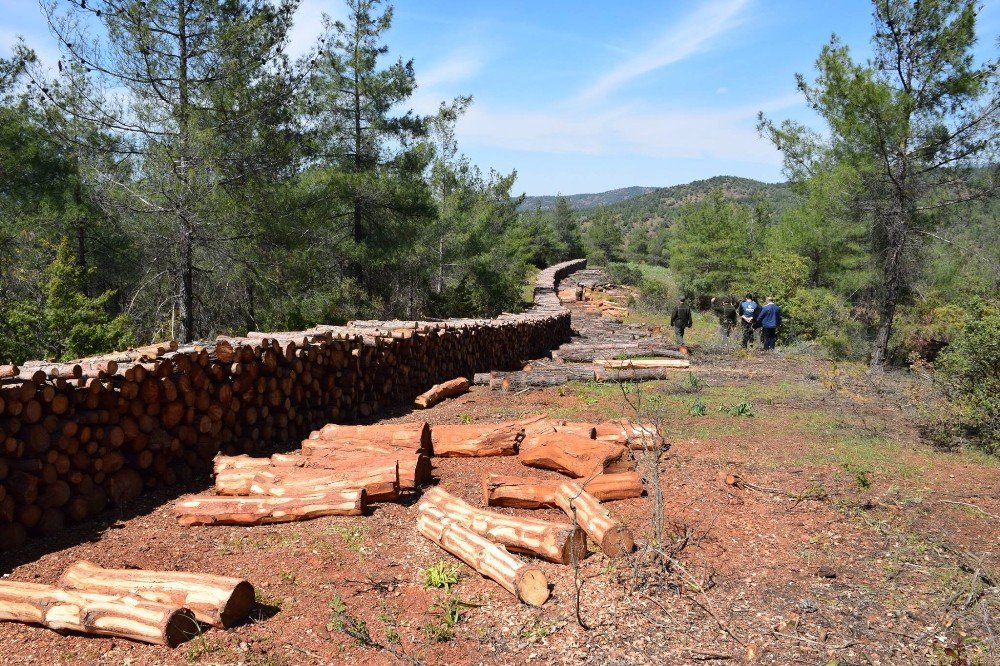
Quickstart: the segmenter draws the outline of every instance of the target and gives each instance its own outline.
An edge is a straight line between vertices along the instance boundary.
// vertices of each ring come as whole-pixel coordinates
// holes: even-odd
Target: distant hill
[[[746,178],[727,176],[718,176],[707,179],[653,190],[628,199],[605,205],[604,211],[619,217],[627,228],[646,222],[654,224],[672,220],[683,206],[700,201],[713,189],[721,189],[726,197],[743,204],[753,204],[756,197],[760,194],[773,213],[780,213],[797,202],[799,197],[791,189],[788,183],[772,184]],[[587,211],[581,215],[587,217],[598,211]]]
[[[600,193],[565,195],[574,210],[583,210],[613,204],[631,199],[658,190],[654,187],[634,186],[616,189]],[[549,210],[554,208],[557,196],[552,195],[526,197],[519,209],[523,211],[531,211],[539,207],[543,210]]]

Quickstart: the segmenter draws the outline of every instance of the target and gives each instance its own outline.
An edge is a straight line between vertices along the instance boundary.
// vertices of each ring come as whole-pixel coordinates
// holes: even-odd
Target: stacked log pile
[[[202,627],[229,628],[245,620],[254,602],[254,589],[246,580],[209,574],[169,571],[149,571],[130,569],[106,569],[86,561],[77,561],[64,572],[57,586],[6,580],[0,581],[0,620],[35,624],[59,631],[68,630],[94,635],[110,636],[173,647],[202,633]]]
[[[25,363],[22,367],[0,366],[0,549],[20,547],[28,534],[47,535],[102,511],[110,503],[124,506],[146,489],[169,485],[208,471],[216,455],[258,454],[286,448],[323,424],[367,418],[389,404],[406,404],[435,384],[485,371],[521,368],[525,359],[541,357],[570,338],[570,317],[554,291],[562,277],[586,265],[581,259],[542,270],[537,279],[533,309],[523,314],[505,314],[493,320],[451,320],[442,322],[356,321],[344,326],[322,326],[303,332],[253,333],[180,347],[170,342],[71,363]]]

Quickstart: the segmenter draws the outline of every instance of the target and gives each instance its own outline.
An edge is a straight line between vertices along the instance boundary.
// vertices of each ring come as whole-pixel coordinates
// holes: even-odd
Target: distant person
[[[720,335],[725,346],[728,348],[732,331],[738,322],[739,318],[734,302],[730,297],[724,297],[719,305],[717,300],[714,296],[711,300],[713,310],[716,314],[719,320],[720,328]]]
[[[670,320],[670,324],[674,327],[676,344],[680,346],[684,345],[684,335],[685,329],[692,327],[693,323],[692,315],[690,307],[686,303],[684,297],[680,297],[677,306],[673,309]]]
[[[742,326],[742,347],[745,349],[751,346],[753,339],[755,325],[759,314],[760,308],[759,304],[755,301],[753,295],[748,293],[743,301],[739,305],[738,312]]]
[[[758,317],[758,323],[762,330],[762,334],[763,350],[775,350],[776,331],[781,322],[781,308],[775,304],[774,298],[769,296],[766,300],[764,307],[760,309]]]

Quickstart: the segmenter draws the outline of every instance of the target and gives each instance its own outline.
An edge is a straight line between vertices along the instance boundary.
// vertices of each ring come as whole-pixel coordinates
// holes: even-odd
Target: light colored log
[[[419,408],[428,408],[447,398],[464,393],[469,391],[471,385],[468,379],[463,377],[459,377],[434,386],[424,393],[416,397],[413,404]]]
[[[396,424],[383,424],[363,426],[348,426],[329,423],[319,430],[312,432],[307,440],[303,442],[303,448],[310,446],[321,446],[320,442],[336,443],[348,448],[363,450],[368,446],[383,448],[390,447],[407,450],[416,453],[432,454],[432,441],[430,428],[427,423],[422,421]]]
[[[195,616],[189,609],[130,596],[117,596],[65,590],[49,585],[3,580],[0,584],[0,621],[13,621],[40,625],[58,631],[66,630],[95,635],[110,636],[173,647],[199,634],[200,630]]]
[[[443,457],[472,457],[509,456],[517,454],[519,444],[524,436],[524,426],[518,422],[505,422],[490,424],[446,425],[435,426],[432,430],[433,449],[436,456]]]
[[[249,490],[249,494],[279,497],[299,497],[349,489],[364,489],[368,502],[386,502],[398,499],[400,488],[398,461],[375,466],[336,470],[295,467],[276,467],[257,472],[253,478]]]
[[[434,487],[425,492],[418,507],[428,504],[433,504],[450,518],[457,520],[477,534],[504,546],[513,551],[537,556],[549,561],[564,564],[582,560],[586,554],[586,537],[582,531],[568,524],[517,516],[512,516],[474,507],[439,487]]]
[[[484,473],[482,479],[484,502],[491,506],[532,509],[556,507],[555,493],[562,480],[532,477],[510,476],[493,473]],[[584,486],[585,490],[602,502],[639,497],[645,492],[641,477],[636,471],[623,473],[601,474],[590,479]]]
[[[366,502],[365,491],[352,489],[314,495],[308,497],[286,498],[258,496],[251,497],[190,496],[179,499],[174,506],[179,525],[252,525],[299,521],[325,516],[361,515]]]
[[[613,443],[596,441],[582,436],[559,432],[548,434],[526,439],[518,455],[520,462],[526,466],[552,470],[577,478],[589,477],[598,474],[632,470],[633,463],[626,447]]]
[[[238,578],[201,573],[128,569],[107,569],[81,559],[69,566],[60,578],[59,584],[62,588],[95,593],[123,596],[132,596],[164,604],[188,608],[192,611],[199,622],[221,628],[231,627],[246,619],[255,599],[254,588],[248,581]]]
[[[630,530],[620,521],[613,518],[608,510],[592,495],[583,489],[579,483],[567,481],[560,484],[556,491],[555,498],[556,504],[587,533],[608,557],[615,558],[631,552],[634,548],[634,540]]]
[[[633,422],[628,419],[621,419],[598,424],[595,428],[596,438],[603,441],[608,441],[626,445],[635,450],[649,450],[662,445],[664,440],[654,424]]]
[[[448,517],[444,512],[432,505],[423,505],[418,514],[417,527],[421,534],[464,562],[479,573],[495,581],[522,601],[534,606],[541,606],[549,597],[548,581],[541,569],[521,562],[500,545],[495,544],[480,536],[461,523]]]
[[[690,367],[690,361],[685,359],[675,359],[661,358],[659,359],[598,359],[594,360],[594,364],[609,370],[614,369],[647,368],[665,368],[682,369]]]

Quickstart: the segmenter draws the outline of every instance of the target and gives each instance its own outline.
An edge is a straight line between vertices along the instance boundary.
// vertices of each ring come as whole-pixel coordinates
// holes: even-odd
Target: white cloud
[[[777,164],[781,159],[768,142],[758,137],[755,126],[757,110],[776,111],[801,103],[797,96],[789,95],[729,109],[672,109],[652,111],[631,105],[624,105],[601,111],[578,110],[571,114],[563,110],[528,112],[492,110],[475,104],[458,123],[459,140],[488,147],[535,152],[600,155],[633,155],[659,159],[686,158],[715,159]]]
[[[471,78],[480,71],[482,64],[481,58],[476,54],[469,51],[457,51],[450,56],[432,65],[422,72],[418,70],[417,75],[418,84],[427,88],[446,86],[462,82]]]
[[[739,24],[742,11],[748,6],[751,0],[711,0],[668,28],[658,39],[643,50],[618,65],[589,85],[577,97],[577,101],[591,101],[599,99],[631,80],[666,66],[683,60],[705,49],[714,38],[730,30]]]
[[[717,95],[723,95],[727,93],[728,92],[728,88],[723,86],[724,87],[718,87],[715,91]]]

